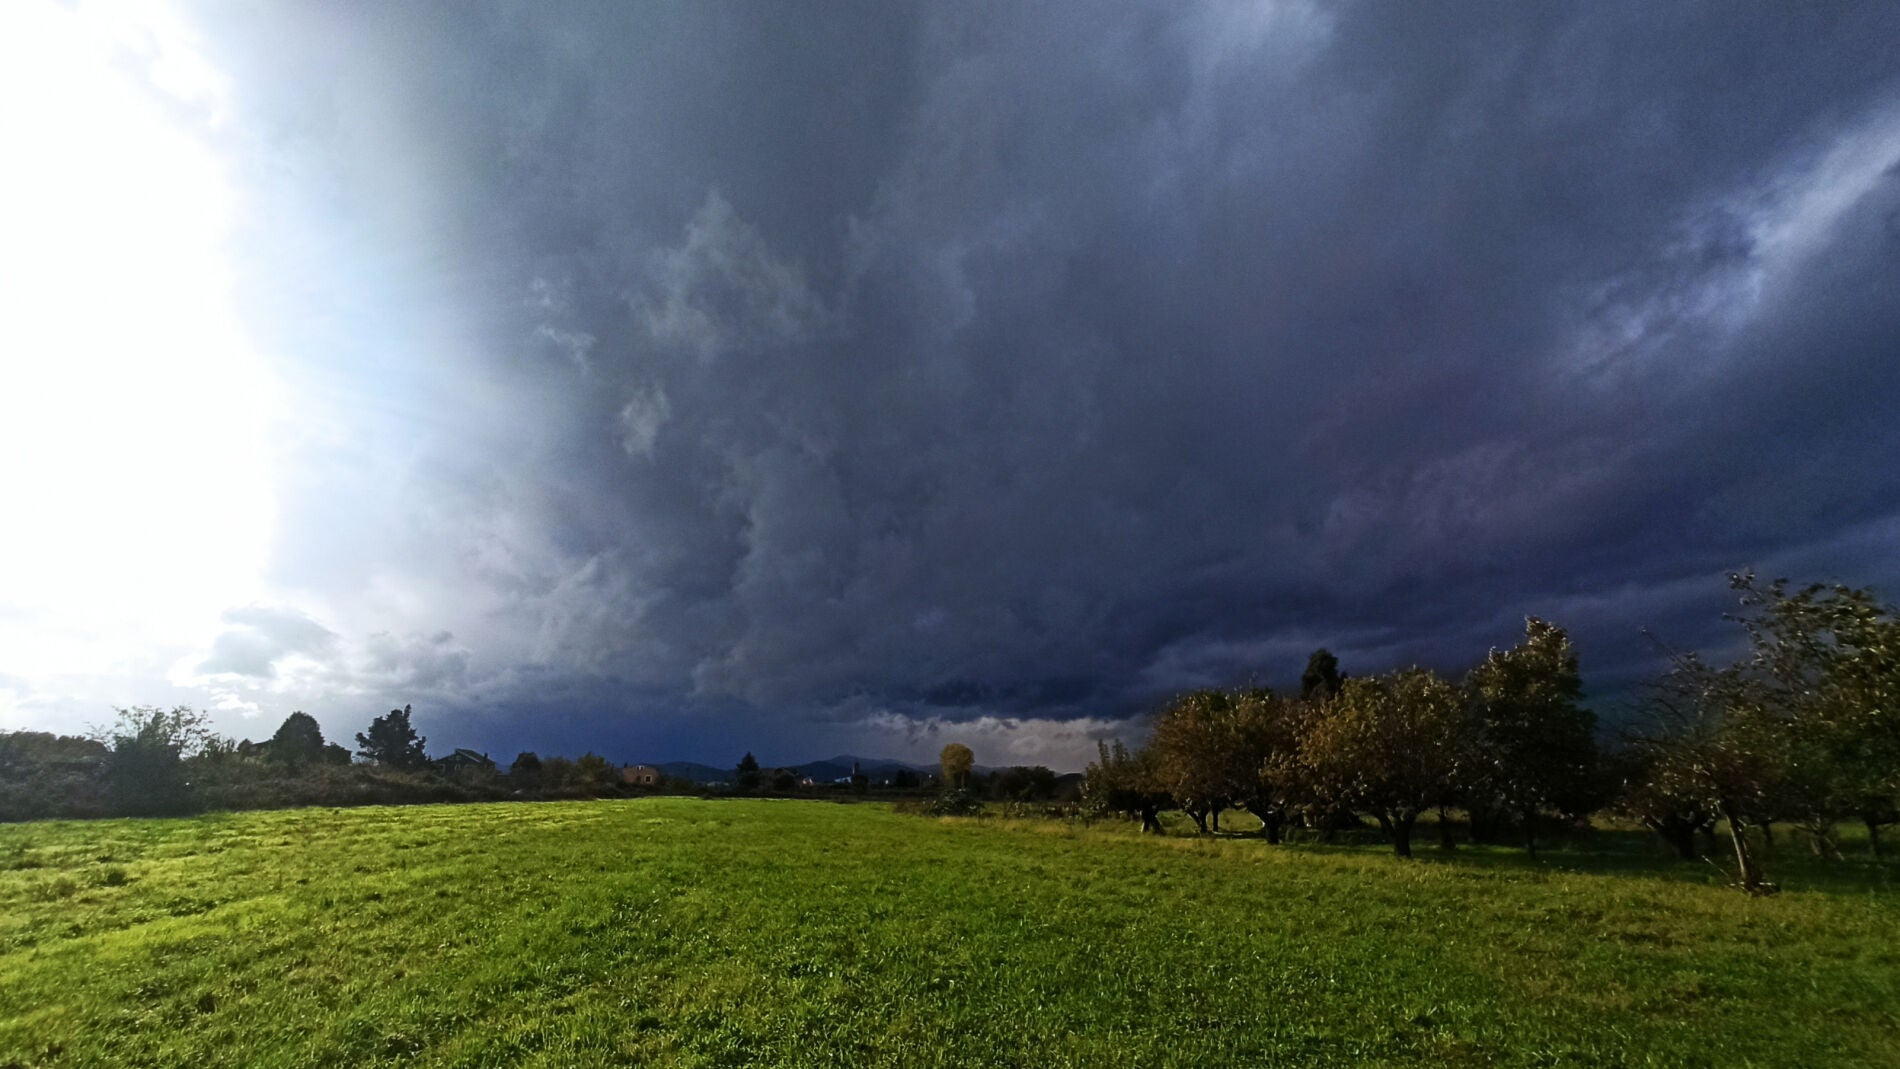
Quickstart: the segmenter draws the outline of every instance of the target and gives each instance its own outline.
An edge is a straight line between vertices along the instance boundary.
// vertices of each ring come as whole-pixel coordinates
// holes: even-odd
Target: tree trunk
[[[1379,810],[1374,813],[1375,818],[1380,827],[1382,833],[1388,841],[1397,842],[1392,821],[1384,810]]]
[[[1164,834],[1163,829],[1158,819],[1158,807],[1151,805],[1143,805],[1140,812],[1143,833]]]
[[[1217,805],[1212,808],[1211,813],[1211,819],[1212,831],[1219,834],[1220,828],[1220,818],[1222,807]]]
[[[1829,861],[1840,860],[1841,856],[1833,825],[1830,821],[1817,817],[1804,824],[1802,829],[1810,839],[1811,850],[1815,856]]]
[[[1740,876],[1741,889],[1750,894],[1757,895],[1772,894],[1777,889],[1764,881],[1752,848],[1747,841],[1745,822],[1733,810],[1724,810],[1724,816],[1728,820],[1731,839],[1735,850]]]
[[[1497,811],[1489,805],[1467,807],[1468,832],[1474,843],[1493,844],[1499,842],[1501,835],[1500,822]]]
[[[1208,832],[1207,813],[1205,809],[1184,807],[1184,811],[1190,816],[1200,833],[1204,834]]]
[[[1871,815],[1863,818],[1868,831],[1869,842],[1873,858],[1877,861],[1882,860],[1882,853],[1879,835],[1879,824]]]
[[[1408,859],[1412,858],[1411,841],[1416,815],[1408,813],[1398,813],[1389,821],[1382,819],[1382,823],[1386,823],[1390,833],[1395,854],[1399,857]]]
[[[1693,860],[1699,856],[1695,843],[1696,827],[1687,821],[1675,818],[1667,819],[1647,819],[1643,822],[1660,836],[1674,852],[1679,860]]]
[[[1438,848],[1445,851],[1452,851],[1456,849],[1456,842],[1454,837],[1447,807],[1441,805],[1437,809],[1439,839]]]
[[[1535,836],[1536,824],[1536,811],[1534,807],[1527,807],[1523,814],[1525,845],[1528,854],[1536,856],[1536,840]]]
[[[1320,841],[1324,844],[1330,845],[1336,842],[1338,834],[1344,822],[1345,814],[1337,808],[1328,808],[1321,821],[1321,830]]]
[[[1713,856],[1719,852],[1719,838],[1715,825],[1715,821],[1712,819],[1698,827],[1702,840],[1702,853],[1706,856]]]
[[[1262,823],[1262,833],[1270,844],[1279,844],[1281,840],[1281,832],[1283,817],[1272,807],[1257,801],[1246,803],[1245,807],[1248,812],[1256,817]]]

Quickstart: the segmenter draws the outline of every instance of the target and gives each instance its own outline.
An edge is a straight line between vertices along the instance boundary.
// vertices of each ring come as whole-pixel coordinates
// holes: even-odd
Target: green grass
[[[1723,886],[1715,869],[1664,863],[1646,841],[1618,836],[1533,860],[1511,851],[1469,848],[1404,864],[1375,846],[1277,848],[1244,838],[1137,838],[1128,827],[926,820],[868,804],[651,800],[240,813],[183,820],[43,823],[0,827],[0,1066],[660,1065],[665,1066],[1228,1066],[1320,1064],[1854,1066],[1900,1066],[1900,893],[1867,861],[1811,866],[1786,842],[1773,858],[1787,893],[1753,900]]]

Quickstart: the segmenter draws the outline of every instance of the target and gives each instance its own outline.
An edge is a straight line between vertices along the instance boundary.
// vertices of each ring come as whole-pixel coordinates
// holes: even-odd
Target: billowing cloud
[[[338,636],[301,611],[289,607],[253,605],[227,611],[223,615],[225,628],[214,641],[209,655],[196,668],[197,673],[210,676],[226,675],[268,680],[276,676],[278,661],[294,656],[325,662],[337,654]]]
[[[1900,516],[1893,410],[1900,397],[1900,80],[1883,45],[1900,34],[1894,8],[1604,4],[1574,8],[1210,3],[1118,8],[869,5],[828,16],[760,8],[564,10],[500,2],[445,13],[231,8],[203,16],[206,53],[229,87],[223,150],[244,193],[239,297],[298,404],[281,449],[268,599],[325,622],[236,614],[191,664],[233,686],[358,716],[414,696],[432,740],[630,750],[624,756],[723,758],[765,739],[794,751],[923,747],[949,732],[980,740],[978,760],[1072,762],[1175,689],[1226,682],[1290,683],[1313,646],[1332,646],[1355,672],[1417,661],[1455,670],[1514,638],[1528,612],[1573,626],[1592,688],[1613,695],[1655,662],[1644,625],[1689,646],[1721,642],[1722,571],[1752,564],[1900,590],[1884,537]]]

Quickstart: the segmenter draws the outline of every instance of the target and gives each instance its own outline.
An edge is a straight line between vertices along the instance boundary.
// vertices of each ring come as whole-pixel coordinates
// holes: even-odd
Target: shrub
[[[975,792],[967,789],[961,789],[947,792],[931,803],[926,811],[933,816],[972,817],[983,815],[985,805]]]

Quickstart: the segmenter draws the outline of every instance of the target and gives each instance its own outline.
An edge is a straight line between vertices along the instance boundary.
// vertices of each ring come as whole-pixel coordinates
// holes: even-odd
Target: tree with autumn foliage
[[[961,790],[967,787],[970,775],[974,767],[974,753],[968,746],[960,743],[950,743],[944,747],[940,753],[940,766],[943,788],[946,792]]]
[[[1415,668],[1379,676],[1348,679],[1309,723],[1300,741],[1296,762],[1308,771],[1305,779],[1320,802],[1373,814],[1400,857],[1411,857],[1411,836],[1419,814],[1448,802],[1470,752],[1464,744],[1467,705],[1459,689],[1429,670]]]
[[[1244,781],[1255,773],[1238,747],[1238,733],[1232,698],[1226,691],[1197,690],[1177,698],[1161,711],[1154,723],[1149,742],[1156,786],[1174,799],[1176,805],[1190,817],[1201,832],[1219,828],[1219,814],[1232,803]]]
[[[1098,760],[1089,764],[1084,774],[1082,796],[1084,808],[1094,814],[1117,813],[1139,818],[1143,833],[1162,834],[1158,813],[1173,805],[1172,798],[1158,786],[1153,751],[1147,747],[1131,752],[1119,739],[1112,742],[1098,742]]]

